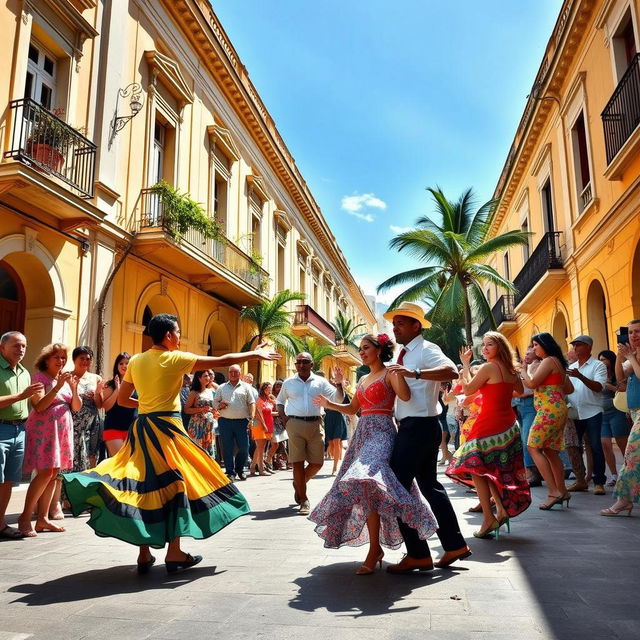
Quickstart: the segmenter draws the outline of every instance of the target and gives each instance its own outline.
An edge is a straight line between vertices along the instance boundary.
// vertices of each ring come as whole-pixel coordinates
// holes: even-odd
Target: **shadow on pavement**
[[[86,600],[120,594],[133,593],[155,589],[174,589],[202,578],[221,574],[226,571],[216,571],[216,567],[208,567],[196,568],[170,576],[166,574],[163,566],[154,567],[148,574],[139,576],[133,566],[117,566],[104,569],[91,570],[69,575],[38,584],[22,584],[9,588],[8,592],[25,595],[13,601],[24,603],[28,606],[45,606],[51,604]]]
[[[297,510],[298,506],[292,503],[291,505],[270,510],[260,511],[252,510],[250,514],[252,520],[275,520],[277,519],[294,517],[298,516]]]
[[[441,584],[455,574],[451,572],[436,571],[397,576],[388,575],[384,569],[368,576],[354,576],[356,563],[346,562],[314,567],[308,576],[297,578],[294,582],[299,588],[299,592],[289,603],[289,607],[303,611],[312,612],[321,609],[347,617],[356,618],[394,613],[404,613],[419,609],[421,605],[395,607],[396,603],[400,602],[416,588],[431,584]]]

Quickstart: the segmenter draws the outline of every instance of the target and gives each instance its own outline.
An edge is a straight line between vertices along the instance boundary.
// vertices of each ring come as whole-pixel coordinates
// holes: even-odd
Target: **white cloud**
[[[390,225],[389,228],[393,233],[398,234],[405,233],[413,230],[415,228],[410,226],[404,227],[394,225]]]
[[[362,212],[363,208],[371,208],[383,210],[387,209],[387,204],[382,200],[371,193],[366,194],[356,194],[349,196],[343,196],[340,207],[350,215],[369,222],[373,222],[375,218],[372,214]]]

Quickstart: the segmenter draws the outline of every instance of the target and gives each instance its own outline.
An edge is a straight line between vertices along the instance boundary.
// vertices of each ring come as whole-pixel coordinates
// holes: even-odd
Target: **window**
[[[214,215],[218,222],[221,226],[223,233],[227,233],[228,205],[228,196],[232,162],[222,151],[218,145],[214,141],[213,156],[213,210],[209,212]]]
[[[529,260],[530,254],[530,236],[527,236],[526,244],[522,246],[523,258],[523,263],[525,263]],[[529,232],[529,223],[528,218],[524,218],[521,223],[521,230],[524,234]]]
[[[300,267],[299,276],[299,291],[304,294],[305,294],[306,297],[306,270],[303,265]]]
[[[636,40],[632,16],[630,7],[627,7],[615,31],[612,39],[614,63],[618,83],[633,60],[637,52]]]
[[[592,199],[591,177],[584,116],[584,111],[581,111],[576,121],[571,130],[571,134],[576,185],[579,208],[580,212],[585,209]]]
[[[551,179],[548,178],[540,191],[541,201],[545,231],[546,232],[555,232],[555,227],[553,205],[552,190]]]
[[[251,218],[250,225],[251,225],[250,248],[251,253],[256,253],[261,254],[262,240],[261,236],[262,214],[263,201],[255,190],[251,188],[249,191],[249,211]]]
[[[505,253],[503,257],[504,275],[505,279],[510,281],[511,280],[510,271],[510,265],[509,256],[508,252],[506,253]]]
[[[55,57],[37,42],[31,42],[29,46],[27,69],[25,84],[25,98],[30,98],[50,111],[55,104],[56,70],[57,65]]]
[[[277,255],[277,285],[278,291],[282,291],[286,288],[285,283],[285,270],[286,266],[285,257],[285,247],[278,242]]]

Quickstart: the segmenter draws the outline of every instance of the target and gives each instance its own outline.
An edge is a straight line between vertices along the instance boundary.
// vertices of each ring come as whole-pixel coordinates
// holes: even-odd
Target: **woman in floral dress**
[[[624,464],[617,481],[614,493],[616,501],[612,506],[599,512],[604,516],[617,516],[625,512],[630,516],[634,504],[640,500],[640,319],[635,319],[628,326],[628,334],[629,344],[619,344],[615,367],[617,380],[627,381],[626,391],[627,403],[633,424],[624,453]]]
[[[209,386],[214,377],[213,370],[195,372],[191,386],[191,390],[183,409],[184,413],[190,416],[187,430],[190,438],[211,455],[214,456],[214,425],[215,421],[213,409],[214,388]]]
[[[534,406],[536,414],[529,433],[528,448],[535,463],[546,484],[549,493],[546,501],[538,507],[543,510],[548,510],[557,504],[568,503],[571,495],[567,490],[564,477],[564,465],[558,453],[564,449],[564,431],[568,413],[565,395],[573,392],[573,386],[565,372],[568,365],[560,347],[549,333],[540,333],[532,337],[534,352],[541,362],[531,377],[525,367],[521,371],[522,379],[525,386],[534,390]]]
[[[25,453],[23,468],[24,472],[36,471],[27,491],[24,508],[18,522],[19,531],[26,537],[33,537],[42,532],[63,532],[65,529],[52,523],[49,518],[49,509],[56,486],[56,478],[61,468],[70,468],[73,463],[73,428],[71,410],[79,411],[82,402],[78,395],[78,379],[70,372],[62,372],[67,360],[67,348],[64,344],[54,343],[44,348],[34,363],[38,371],[33,378],[33,382],[41,382],[45,388],[31,397],[32,410],[25,425],[26,434]],[[37,517],[34,529],[30,520],[37,504]]]
[[[371,574],[384,555],[383,546],[397,550],[403,542],[398,523],[398,518],[416,530],[423,541],[430,537],[437,528],[437,521],[414,482],[410,492],[404,488],[390,468],[389,463],[396,435],[396,428],[392,418],[395,395],[406,402],[410,397],[410,390],[403,376],[386,370],[384,363],[391,360],[394,345],[386,334],[376,336],[369,334],[362,338],[359,351],[363,364],[370,367],[370,373],[362,378],[349,405],[334,404],[322,395],[313,400],[316,405],[353,415],[360,409],[361,417],[333,486],[308,517],[316,524],[315,531],[324,540],[324,547],[360,546],[369,542],[369,551],[365,560],[356,573],[361,576]]]

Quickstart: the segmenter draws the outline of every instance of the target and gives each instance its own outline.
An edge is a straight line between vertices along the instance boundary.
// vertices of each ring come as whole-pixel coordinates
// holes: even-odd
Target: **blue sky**
[[[508,0],[443,2],[434,0],[250,0],[212,0],[214,8],[322,210],[364,293],[374,293],[377,285],[392,274],[417,266],[413,260],[387,248],[390,238],[434,209],[425,188],[438,185],[453,201],[468,187],[473,187],[480,203],[491,198],[562,0]],[[388,302],[393,296],[388,294],[379,298]]]

